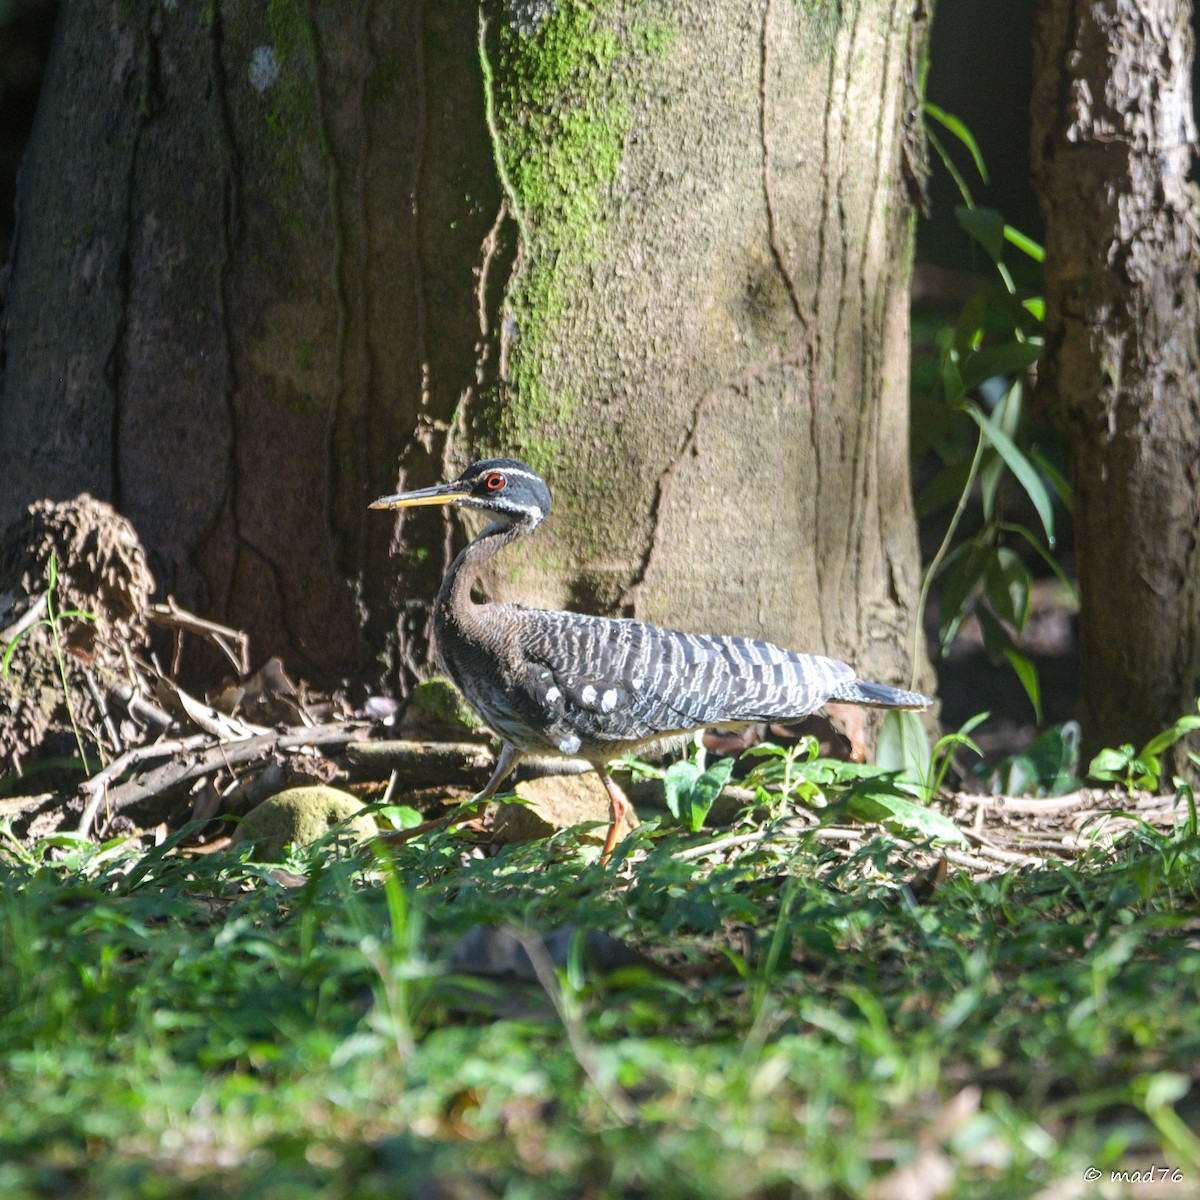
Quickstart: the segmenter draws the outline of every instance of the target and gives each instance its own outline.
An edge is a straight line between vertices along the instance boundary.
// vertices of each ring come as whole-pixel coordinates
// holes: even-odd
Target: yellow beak
[[[464,499],[469,495],[454,484],[444,484],[431,487],[379,498],[369,505],[369,509],[395,509],[408,507],[451,504]]]

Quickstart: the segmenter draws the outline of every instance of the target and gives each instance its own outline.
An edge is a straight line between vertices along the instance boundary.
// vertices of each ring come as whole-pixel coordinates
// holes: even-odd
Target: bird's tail
[[[870,707],[921,710],[928,708],[932,702],[930,698],[915,692],[898,689],[887,685],[854,679],[840,683],[830,695],[828,700]]]

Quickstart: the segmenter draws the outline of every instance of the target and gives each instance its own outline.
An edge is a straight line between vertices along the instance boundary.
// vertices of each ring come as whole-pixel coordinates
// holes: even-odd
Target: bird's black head
[[[545,482],[529,466],[514,459],[498,458],[475,462],[453,482],[381,498],[371,504],[370,508],[387,509],[424,505],[453,505],[472,508],[488,513],[497,522],[505,526],[522,523],[532,529],[550,512],[551,498]]]

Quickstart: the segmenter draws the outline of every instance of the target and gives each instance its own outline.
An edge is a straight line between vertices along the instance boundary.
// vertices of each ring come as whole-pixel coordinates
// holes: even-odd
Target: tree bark
[[[701,630],[747,633],[848,658],[875,679],[907,679],[919,572],[907,461],[907,373],[911,205],[905,182],[926,16],[922,0],[860,0],[853,4],[669,0],[308,5],[299,0],[166,6],[146,0],[75,0],[64,7],[21,192],[4,331],[5,372],[0,400],[0,520],[36,496],[91,491],[112,499],[136,526],[164,583],[188,606],[251,631],[256,658],[276,652],[313,680],[389,677],[402,688],[430,666],[428,603],[462,533],[448,516],[418,511],[394,528],[364,507],[375,494],[434,481],[485,451],[523,456],[548,475],[557,510],[535,540],[503,557],[486,583],[490,595],[636,615]]]
[[[1200,359],[1197,345],[1200,206],[1189,178],[1197,142],[1192,107],[1191,4],[1178,0],[1099,0],[1089,3],[1043,0],[1036,44],[1033,145],[1035,176],[1046,218],[1046,348],[1039,392],[1066,430],[1075,494],[1075,534],[1081,593],[1082,717],[1087,748],[1145,741],[1195,706],[1200,680]]]

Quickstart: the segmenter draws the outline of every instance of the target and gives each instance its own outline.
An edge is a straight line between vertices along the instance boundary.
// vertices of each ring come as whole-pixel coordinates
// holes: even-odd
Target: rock
[[[506,844],[548,837],[559,830],[590,822],[601,822],[600,826],[591,830],[586,837],[599,843],[603,842],[609,820],[608,796],[598,777],[593,772],[585,775],[553,775],[518,783],[514,790],[525,803],[501,804],[493,824],[493,837],[496,842]],[[619,839],[625,836],[639,823],[631,808],[619,829]]]
[[[347,831],[360,841],[372,836],[377,832],[373,817],[364,812],[360,801],[348,793],[327,786],[292,787],[262,802],[242,820],[232,838],[233,845],[249,841],[256,842],[252,857],[260,861],[277,861],[289,845],[306,846],[324,836],[331,827],[343,821],[347,822]]]
[[[486,740],[489,736],[485,726],[468,705],[461,693],[448,678],[435,676],[418,684],[412,692],[400,723],[400,731],[405,737],[426,738],[435,736],[441,740]]]

